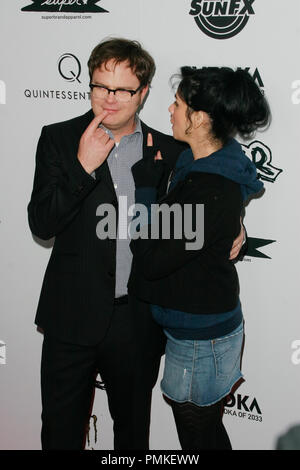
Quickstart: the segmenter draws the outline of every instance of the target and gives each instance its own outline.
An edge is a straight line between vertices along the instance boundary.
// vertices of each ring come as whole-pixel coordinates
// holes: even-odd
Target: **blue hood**
[[[171,182],[170,189],[179,181],[184,179],[187,174],[191,172],[201,172],[219,174],[240,184],[243,200],[245,200],[252,194],[259,192],[263,187],[263,183],[257,179],[256,167],[244,153],[241,146],[236,140],[232,138],[228,142],[223,148],[213,153],[207,157],[194,160],[191,149],[184,151],[179,157],[176,164],[174,175]]]

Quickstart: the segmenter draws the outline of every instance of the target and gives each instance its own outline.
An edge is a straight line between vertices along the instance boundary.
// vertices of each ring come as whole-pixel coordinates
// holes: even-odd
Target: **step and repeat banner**
[[[40,449],[40,422],[41,406],[39,376],[42,335],[33,323],[43,277],[54,240],[44,242],[32,236],[27,223],[27,209],[32,187],[37,142],[43,125],[65,120],[84,113],[90,108],[87,63],[91,51],[96,44],[106,37],[122,37],[139,40],[155,59],[157,68],[149,95],[140,115],[147,124],[167,133],[171,133],[168,107],[173,100],[174,91],[170,84],[170,78],[182,65],[239,67],[249,71],[269,100],[273,117],[271,127],[243,144],[245,153],[255,164],[266,191],[262,196],[251,201],[245,211],[245,223],[249,238],[249,249],[243,261],[237,264],[241,287],[241,299],[245,320],[245,342],[242,365],[244,381],[229,398],[224,413],[224,421],[230,435],[234,449],[278,449],[278,439],[300,424],[300,337],[299,236],[300,226],[298,213],[300,164],[299,151],[300,117],[299,0],[153,0],[1,0],[0,10],[1,64],[0,70],[1,162],[0,236],[1,240],[0,393],[0,449]],[[171,411],[161,396],[158,381],[153,394],[151,437],[151,449],[180,449]],[[97,387],[86,449],[113,449],[112,421],[109,414],[105,392]]]

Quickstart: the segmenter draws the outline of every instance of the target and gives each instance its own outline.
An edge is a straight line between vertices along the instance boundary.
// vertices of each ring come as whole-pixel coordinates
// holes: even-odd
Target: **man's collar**
[[[142,130],[141,121],[138,115],[136,113],[135,120],[136,124],[135,131],[132,133],[142,133]]]

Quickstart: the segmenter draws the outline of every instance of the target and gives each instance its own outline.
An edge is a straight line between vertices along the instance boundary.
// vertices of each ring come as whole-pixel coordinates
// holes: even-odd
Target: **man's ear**
[[[149,85],[147,84],[141,91],[140,97],[141,99],[141,104],[142,104],[148,91],[149,91]]]

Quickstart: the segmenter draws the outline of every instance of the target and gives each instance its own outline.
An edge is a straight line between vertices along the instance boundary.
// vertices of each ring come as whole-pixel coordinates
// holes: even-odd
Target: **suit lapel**
[[[108,190],[112,193],[113,197],[117,200],[117,196],[114,187],[111,175],[107,161],[108,160],[105,160],[102,165],[95,170],[96,178],[97,179],[101,179],[101,184],[105,184]]]
[[[141,125],[143,137],[143,158],[144,158],[146,146],[147,146],[147,135],[149,130],[148,126],[141,121]]]

